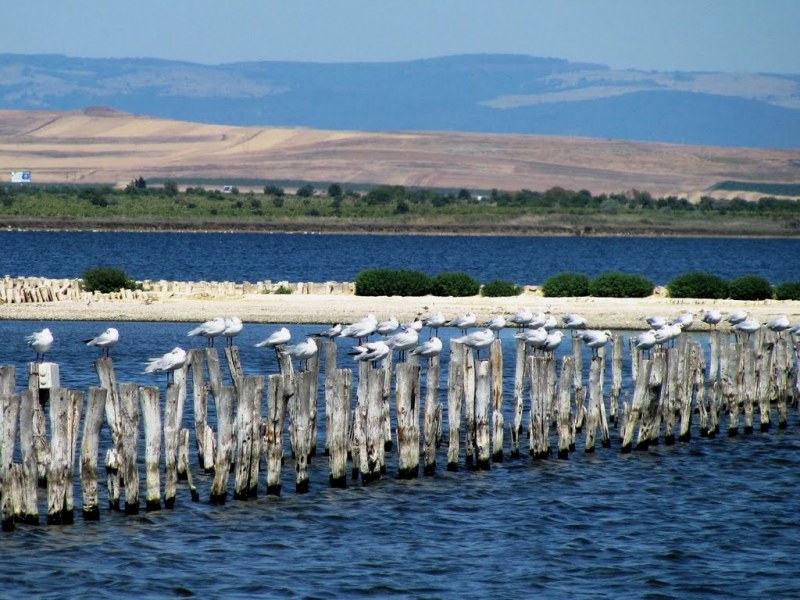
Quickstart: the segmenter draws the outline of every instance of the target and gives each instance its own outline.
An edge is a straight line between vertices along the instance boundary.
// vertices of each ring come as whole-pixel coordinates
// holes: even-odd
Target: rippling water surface
[[[640,274],[661,286],[678,274],[701,270],[730,279],[744,274],[759,274],[773,283],[800,280],[800,239],[585,237],[422,236],[326,235],[236,233],[153,233],[0,231],[0,275],[62,277],[79,277],[87,269],[101,264],[123,268],[134,279],[238,281],[352,281],[363,268],[404,268],[420,270],[431,275],[451,271],[466,272],[484,283],[499,278],[523,284],[540,284],[549,276],[570,270],[591,276],[615,270]]]
[[[73,526],[23,526],[0,536],[2,597],[100,598],[179,597],[388,597],[471,598],[504,597],[594,598],[800,598],[796,561],[800,551],[798,476],[798,417],[791,409],[789,430],[706,440],[696,434],[689,442],[621,455],[616,431],[612,432],[612,448],[584,454],[582,437],[568,460],[507,459],[486,472],[468,471],[464,466],[456,473],[445,472],[446,446],[439,450],[437,476],[399,482],[395,454],[389,452],[386,478],[365,488],[350,480],[348,490],[329,490],[325,457],[312,459],[310,493],[294,494],[294,464],[288,456],[282,472],[283,496],[265,497],[264,470],[257,500],[207,505],[211,479],[194,470],[203,503],[192,503],[187,489],[180,485],[175,509],[129,517],[105,511],[105,490],[101,490],[101,521],[85,523],[80,516],[80,491],[76,489],[76,518]],[[140,375],[143,361],[180,343],[186,345],[187,324],[120,323],[122,340],[114,355],[119,381],[163,386],[162,378]],[[61,384],[81,390],[97,383],[91,364],[96,354],[79,340],[104,328],[106,323],[47,323],[57,336],[51,359],[61,364]],[[21,337],[45,323],[1,321],[0,364],[16,364],[21,385],[27,356]],[[252,346],[278,326],[247,326],[239,341],[245,373],[276,373],[274,355]],[[504,331],[506,423],[511,421],[509,397],[513,379],[513,332]],[[295,339],[316,331],[316,326],[291,326]],[[352,365],[344,342],[337,356],[340,366]],[[187,402],[184,423],[192,423],[191,401]],[[570,351],[566,340],[557,356]],[[39,504],[43,523],[47,506]]]

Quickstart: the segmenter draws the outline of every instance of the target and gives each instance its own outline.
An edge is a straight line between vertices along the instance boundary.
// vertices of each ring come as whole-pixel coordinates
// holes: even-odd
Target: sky
[[[0,53],[51,54],[96,58],[150,57],[211,64],[268,60],[328,62],[396,61],[471,53],[506,53],[559,58],[636,70],[800,73],[800,0],[284,0],[0,0],[0,14],[6,22],[0,37]]]

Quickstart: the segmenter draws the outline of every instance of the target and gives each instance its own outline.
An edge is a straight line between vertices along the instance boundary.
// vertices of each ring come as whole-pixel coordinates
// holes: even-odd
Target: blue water
[[[76,488],[76,520],[72,526],[18,526],[16,531],[0,535],[0,597],[90,598],[197,597],[221,598],[284,597],[311,598],[372,597],[473,598],[522,596],[548,598],[800,598],[795,558],[800,554],[798,471],[800,446],[798,414],[792,409],[787,430],[704,440],[697,432],[689,442],[621,455],[617,431],[612,431],[612,448],[584,454],[582,437],[569,460],[508,459],[485,473],[465,469],[455,473],[445,472],[446,446],[439,450],[437,476],[398,482],[395,453],[388,453],[387,477],[365,488],[351,481],[347,490],[329,490],[326,458],[312,460],[310,494],[294,494],[294,463],[288,455],[282,472],[283,496],[264,497],[264,470],[257,500],[212,506],[207,503],[211,481],[204,473],[193,473],[203,501],[192,504],[187,488],[180,487],[175,510],[128,517],[105,510],[105,490],[101,488],[101,522],[85,523],[80,516],[80,490]],[[483,281],[499,278],[538,284],[551,274],[572,270],[592,275],[613,270],[640,273],[661,284],[677,274],[700,269],[726,277],[756,272],[774,283],[800,279],[800,240],[665,238],[553,238],[121,233],[5,232],[0,232],[0,274],[74,277],[99,263],[122,267],[134,278],[253,281],[262,279],[300,281],[351,280],[365,267],[404,267],[428,272],[465,271]],[[97,383],[92,364],[96,354],[79,342],[105,329],[106,323],[0,321],[0,364],[16,364],[20,387],[30,353],[22,341],[25,334],[49,325],[57,338],[50,358],[61,365],[61,385],[84,390]],[[143,361],[176,345],[192,346],[186,323],[120,323],[123,342],[113,351],[119,382],[164,386],[163,377],[141,375]],[[280,325],[250,325],[238,339],[245,374],[276,373],[274,354],[252,347]],[[512,331],[504,332],[506,418],[509,424],[513,361]],[[318,330],[319,326],[290,325],[295,340]],[[345,342],[339,346],[339,366],[353,365]],[[184,412],[184,425],[193,428],[191,399]],[[324,423],[321,418],[318,447],[323,447]],[[570,351],[567,340],[556,356]],[[47,515],[42,494],[39,514]]]
[[[498,278],[522,284],[540,284],[548,277],[569,270],[591,276],[615,270],[643,275],[660,286],[676,275],[701,270],[729,279],[746,274],[760,274],[774,284],[800,280],[800,239],[589,237],[483,237],[399,235],[395,236],[231,233],[156,233],[0,231],[0,275],[62,277],[80,277],[85,270],[102,264],[123,269],[134,279],[240,281],[353,281],[360,270],[371,268],[404,268],[420,270],[430,275],[449,271],[466,272],[484,283]]]

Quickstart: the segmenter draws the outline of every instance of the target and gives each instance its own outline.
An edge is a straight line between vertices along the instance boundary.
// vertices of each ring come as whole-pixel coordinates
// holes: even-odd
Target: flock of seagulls
[[[295,344],[290,344],[292,337],[289,328],[281,327],[256,344],[256,348],[271,348],[279,355],[287,355],[300,361],[302,370],[306,368],[307,362],[320,351],[316,339],[351,338],[357,342],[348,353],[355,360],[375,364],[396,351],[403,361],[407,353],[430,360],[442,353],[443,345],[437,333],[441,327],[457,328],[461,334],[455,340],[476,351],[480,359],[481,351],[489,347],[505,327],[514,327],[518,330],[514,335],[533,351],[552,355],[564,340],[564,330],[569,331],[574,338],[580,338],[594,353],[614,339],[611,331],[590,329],[585,318],[574,313],[562,316],[560,330],[555,317],[545,312],[534,313],[526,307],[509,316],[498,315],[479,325],[476,315],[471,311],[447,320],[441,312],[402,325],[394,315],[381,322],[371,313],[359,320],[345,325],[338,323]],[[800,324],[792,326],[785,314],[761,324],[747,311],[739,310],[725,316],[716,309],[703,309],[699,315],[701,321],[714,329],[724,323],[733,331],[749,336],[764,327],[779,334],[786,331],[800,336]],[[687,310],[671,318],[656,316],[642,317],[649,329],[631,338],[630,343],[643,352],[672,342],[694,323],[695,314]],[[208,347],[213,347],[217,338],[223,338],[228,346],[243,331],[243,322],[237,317],[216,317],[191,329],[186,336],[204,338]],[[180,347],[176,347],[159,357],[150,358],[146,363],[144,373],[172,373],[186,364],[187,352]],[[49,327],[26,336],[25,341],[35,352],[37,361],[43,360],[55,341]],[[99,348],[102,356],[109,356],[110,351],[120,340],[118,329],[110,327],[94,338],[83,340],[86,345]],[[420,335],[423,328],[429,328],[430,335],[424,341]],[[373,335],[380,339],[369,341]]]

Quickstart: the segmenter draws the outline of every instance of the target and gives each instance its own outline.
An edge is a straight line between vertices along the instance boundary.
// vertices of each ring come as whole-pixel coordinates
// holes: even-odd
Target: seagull
[[[493,331],[497,334],[506,326],[507,321],[502,315],[498,315],[489,320],[486,324],[487,328]]]
[[[680,325],[682,330],[688,330],[693,322],[694,316],[693,312],[688,310],[684,310],[677,316],[671,320],[670,324],[675,325]]]
[[[287,354],[300,360],[302,364],[302,371],[306,370],[308,360],[317,354],[318,350],[316,342],[312,337],[308,337],[305,341],[292,346],[287,346],[284,350],[280,350],[281,354]]]
[[[188,332],[187,336],[200,336],[206,338],[210,347],[214,347],[214,339],[222,333],[225,329],[225,320],[221,317],[216,317],[215,319],[205,322]]]
[[[458,338],[454,340],[478,351],[478,358],[480,361],[480,351],[484,348],[489,347],[495,339],[495,335],[493,331],[488,328],[476,331]]]
[[[399,323],[396,317],[391,316],[388,320],[378,323],[376,327],[376,332],[381,335],[385,336],[390,334],[399,328]]]
[[[647,316],[642,318],[651,328],[656,330],[661,328],[668,324],[667,318],[660,316]]]
[[[552,357],[552,354],[558,347],[561,343],[563,338],[563,332],[558,330],[548,334],[546,338],[544,343],[541,348],[544,352],[549,353]]]
[[[754,333],[760,329],[761,325],[756,319],[748,318],[740,322],[735,325],[735,329],[739,331],[747,334],[748,336]]]
[[[269,337],[254,346],[258,348],[266,347],[275,349],[279,346],[283,346],[289,342],[291,338],[291,334],[287,327],[283,327],[272,333]]]
[[[149,359],[144,372],[145,374],[154,373],[167,373],[167,380],[169,384],[170,374],[184,366],[187,359],[187,352],[180,347],[176,347],[172,350],[159,357]]]
[[[36,353],[36,360],[39,361],[44,359],[45,353],[49,351],[53,343],[54,338],[48,327],[38,332],[35,332],[25,338],[27,345],[34,349]]]
[[[470,327],[474,326],[477,320],[475,314],[471,312],[467,312],[466,314],[458,316],[453,319],[447,323],[448,326],[455,327],[461,330],[462,336],[466,336],[466,330]]]
[[[748,318],[748,312],[744,310],[740,310],[730,314],[725,320],[733,326],[734,326],[744,321]]]
[[[526,345],[527,346],[535,350],[543,347],[548,335],[547,330],[542,327],[538,327],[533,329],[528,328],[516,334],[515,333],[515,338],[523,340]]]
[[[101,355],[108,356],[110,348],[118,342],[119,338],[119,333],[117,329],[112,327],[107,329],[102,333],[93,339],[82,340],[88,346],[95,346],[101,348]]]
[[[227,339],[227,345],[233,346],[233,338],[239,335],[243,329],[243,323],[239,317],[234,316],[234,317],[224,319],[225,325],[221,335]]]
[[[648,331],[641,333],[633,338],[633,341],[636,349],[640,351],[649,352],[653,347],[657,345],[656,331],[652,329],[648,330]]]
[[[548,315],[541,311],[534,314],[532,320],[528,323],[527,327],[533,329],[544,327],[548,322]]]
[[[575,335],[575,331],[581,329],[585,329],[587,324],[586,319],[580,315],[573,313],[562,316],[563,328],[573,331],[573,336]]]
[[[377,362],[385,358],[390,354],[391,350],[387,343],[381,340],[373,342],[368,342],[362,345],[355,346],[348,354],[354,357],[357,361],[370,362],[377,368]]]
[[[597,330],[584,330],[580,335],[586,345],[593,350],[593,354],[597,355],[600,348],[606,345],[609,341],[613,339],[613,336],[609,330],[605,330],[601,331]]]
[[[702,315],[701,320],[706,323],[715,328],[718,323],[722,320],[722,316],[719,310],[711,309],[702,309]]]
[[[532,321],[534,317],[532,311],[526,308],[522,308],[513,315],[506,320],[521,329],[528,325]]]
[[[425,357],[430,365],[430,363],[432,358],[440,354],[443,346],[441,340],[437,337],[432,337],[420,345],[419,345],[411,351],[410,355]]]
[[[654,335],[656,344],[663,345],[679,337],[682,331],[680,325],[676,324],[667,324],[662,327],[655,330]]]
[[[360,342],[364,340],[370,335],[375,333],[378,323],[374,314],[370,313],[363,319],[343,327],[339,335],[343,337],[357,338]]]
[[[555,317],[551,315],[548,315],[545,320],[543,326],[546,330],[551,331],[557,327],[557,321]]]
[[[389,337],[384,340],[389,348],[400,353],[400,358],[402,361],[405,357],[405,352],[416,347],[419,341],[419,333],[411,327],[406,327],[405,329]]]
[[[429,328],[435,334],[433,335],[438,335],[438,329],[446,324],[447,320],[446,319],[441,312],[436,313],[436,314],[423,319],[423,325]]]
[[[765,323],[765,326],[772,331],[780,333],[787,330],[791,328],[791,325],[786,315],[782,315]]]
[[[400,324],[400,327],[404,329],[408,328],[412,328],[418,333],[422,330],[423,326],[423,320],[417,315],[412,322]]]
[[[326,338],[334,338],[340,335],[341,331],[342,331],[342,327],[341,323],[337,323],[328,329],[322,332],[314,335]]]

